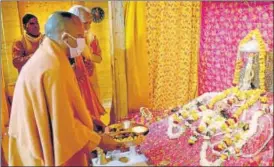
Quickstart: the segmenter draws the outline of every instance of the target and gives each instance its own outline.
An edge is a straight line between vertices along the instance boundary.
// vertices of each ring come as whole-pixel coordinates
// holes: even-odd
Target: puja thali
[[[149,132],[149,128],[147,126],[130,122],[129,126],[127,128],[123,122],[121,123],[113,124],[108,127],[109,129],[109,134],[116,142],[125,144],[127,146],[138,145],[142,143],[145,137],[148,133]]]

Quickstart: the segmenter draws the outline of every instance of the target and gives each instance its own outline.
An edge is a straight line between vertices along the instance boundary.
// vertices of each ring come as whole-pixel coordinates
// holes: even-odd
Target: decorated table
[[[239,42],[234,77],[233,82],[233,86],[221,92],[208,92],[194,99],[187,104],[172,109],[172,114],[164,116],[162,120],[155,120],[147,109],[140,109],[141,119],[134,118],[132,119],[144,122],[144,118],[150,120],[149,133],[144,141],[140,146],[140,151],[148,158],[151,165],[174,166],[273,166],[273,94],[267,86],[266,82],[266,48],[262,36],[257,28],[248,34],[244,39]]]
[[[185,128],[185,132],[177,138],[171,139],[168,135],[169,121],[169,117],[164,118],[166,119],[152,123],[149,127],[150,132],[140,147],[140,151],[146,155],[151,165],[184,166],[190,166],[213,165],[208,163],[207,161],[212,162],[221,157],[212,153],[215,149],[208,149],[203,151],[208,144],[203,137],[198,137],[197,141],[195,141],[195,144],[191,144],[191,136],[193,136],[195,132],[189,128]],[[273,132],[271,133],[273,126],[273,118],[270,113],[266,113],[258,118],[258,127],[255,133],[243,146],[241,150],[243,156],[236,156],[234,155],[225,157],[228,154],[224,154],[224,161],[219,165],[228,166],[273,166]],[[261,102],[258,102],[247,111],[246,119],[251,120],[255,113],[261,106]],[[217,143],[221,140],[217,136],[209,141],[209,143]],[[268,94],[268,100],[269,104],[272,103],[273,94]],[[181,112],[176,112],[170,116],[177,115]],[[207,95],[208,101],[213,98]],[[184,124],[178,124],[184,128]],[[272,105],[272,113],[273,111],[273,103]]]
[[[273,95],[266,83],[266,64],[266,47],[259,30],[255,29],[248,34],[239,44],[238,49],[233,82],[233,86],[221,92],[209,92],[202,95],[181,106],[171,109],[163,111],[151,112],[146,108],[140,108],[140,113],[134,116],[130,115],[132,124],[141,125],[147,127],[149,132],[143,140],[137,144],[140,155],[144,155],[145,159],[149,165],[174,166],[273,166]],[[134,156],[136,151],[134,146]]]

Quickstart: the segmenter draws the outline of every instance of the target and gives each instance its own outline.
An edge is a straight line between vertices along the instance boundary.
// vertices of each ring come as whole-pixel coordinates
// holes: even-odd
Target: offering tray
[[[109,130],[109,134],[111,135],[116,134],[119,132],[123,132],[125,131],[130,132],[134,132],[139,134],[148,135],[146,134],[150,131],[149,130],[147,126],[135,123],[131,123],[130,121],[129,126],[130,127],[125,127],[124,123],[123,122],[121,123],[113,124],[109,126],[108,125]]]
[[[116,142],[125,144],[126,148],[127,147],[133,146],[141,144],[144,140],[149,131],[149,129],[147,126],[135,123],[132,123],[128,121],[127,124],[125,124],[125,122],[114,124],[113,124],[108,127],[109,128],[109,132],[108,135],[110,135]],[[124,125],[128,125],[126,126]]]
[[[94,166],[129,166],[138,164],[142,163],[142,166],[146,166],[146,164],[147,158],[142,154],[137,153],[136,148],[136,146],[141,144],[144,140],[146,135],[149,133],[149,129],[147,126],[135,123],[129,121],[125,121],[121,123],[113,124],[107,127],[106,133],[110,136],[117,142],[122,144],[130,150],[126,152],[121,152],[120,150],[116,150],[112,152],[108,152],[106,156],[105,154],[101,152],[99,156],[96,158],[92,159],[92,162]]]

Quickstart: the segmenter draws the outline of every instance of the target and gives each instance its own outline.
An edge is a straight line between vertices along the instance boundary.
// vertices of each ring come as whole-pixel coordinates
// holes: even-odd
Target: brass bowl
[[[140,135],[142,135],[146,136],[149,132],[149,128],[145,126],[141,125],[137,125],[133,127],[132,126],[131,131]]]
[[[133,123],[131,123],[129,128],[127,129],[125,129],[123,123],[116,123],[118,124],[113,124],[107,127],[109,127],[109,133],[111,134],[115,134],[119,132],[125,132],[129,131],[130,132],[134,132],[138,134],[141,134],[146,136],[148,134],[149,130],[150,129],[146,126],[141,124]]]

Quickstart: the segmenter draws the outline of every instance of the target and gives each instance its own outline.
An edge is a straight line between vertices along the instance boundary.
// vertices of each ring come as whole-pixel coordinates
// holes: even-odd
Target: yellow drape
[[[146,41],[146,17],[145,13],[146,7],[146,2],[134,1],[130,1],[125,4],[125,30],[126,52],[126,64],[128,96],[128,105],[129,111],[137,109],[143,106],[148,107],[149,103],[148,74],[148,59]]]
[[[3,133],[8,125],[9,119],[9,105],[7,101],[7,98],[5,88],[5,84],[3,75],[3,71],[1,71],[2,73],[2,77],[1,75],[2,81],[2,91],[1,106],[1,126],[2,130],[1,132]]]
[[[154,109],[164,109],[184,104],[190,100],[197,96],[197,66],[200,32],[199,34],[200,24],[200,2],[179,2],[163,1],[159,2],[151,1],[147,3],[146,11],[147,19],[147,41],[148,51],[149,73],[149,77],[150,103]]]
[[[8,101],[7,103],[7,98],[5,88],[5,84],[4,79],[3,70],[1,70],[2,76],[1,75],[2,82],[2,86],[1,109],[1,133],[2,138],[1,142],[2,150],[1,159],[5,161],[7,161],[8,153],[8,136],[6,135],[7,131],[7,129],[9,122],[9,115],[10,107]]]

